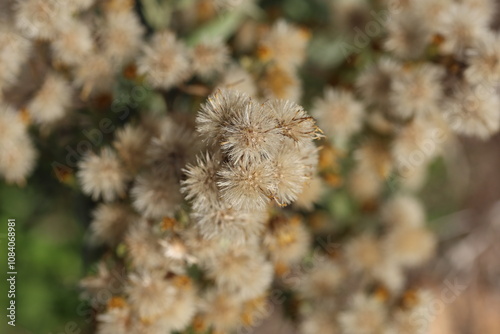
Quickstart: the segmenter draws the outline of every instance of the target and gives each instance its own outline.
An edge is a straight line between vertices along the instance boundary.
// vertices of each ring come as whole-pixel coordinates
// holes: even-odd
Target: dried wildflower
[[[160,177],[154,174],[148,173],[137,177],[131,190],[131,194],[133,201],[133,206],[146,217],[160,219],[166,216],[171,216],[182,202],[182,196],[180,192],[180,186],[177,180],[172,176]]]
[[[310,235],[298,217],[293,217],[289,219],[278,217],[273,219],[269,222],[269,226],[263,238],[263,245],[269,250],[272,259],[274,263],[285,264],[291,264],[299,262],[308,250],[310,243]]]
[[[280,139],[275,130],[275,122],[270,113],[267,113],[263,106],[251,102],[240,108],[232,110],[232,115],[221,129],[222,135],[222,139],[221,148],[233,163],[240,163],[245,164],[263,159],[268,159],[274,155],[280,143]]]
[[[273,269],[271,264],[265,260],[264,256],[256,249],[249,247],[232,247],[234,248],[206,263],[208,276],[215,280],[216,286],[220,289],[229,292],[233,296],[243,301],[257,297],[263,294],[267,289],[271,283],[273,275]]]
[[[304,317],[304,318],[300,324],[300,334],[315,334],[319,333],[332,334],[340,333],[338,327],[337,321],[328,310],[319,309]]]
[[[114,65],[108,57],[103,54],[97,53],[92,53],[85,58],[85,61],[81,62],[75,70],[75,83],[83,87],[82,97],[87,97],[91,92],[97,93],[111,90],[115,73]]]
[[[201,106],[201,109],[196,118],[197,130],[206,140],[213,144],[222,142],[222,128],[230,123],[231,118],[236,111],[244,109],[251,101],[250,97],[243,93],[233,90],[216,90],[216,92],[210,96],[208,98],[207,102]]]
[[[114,247],[116,245],[122,240],[129,225],[134,222],[137,218],[134,212],[127,206],[122,204],[116,203],[106,204],[108,203],[102,203],[92,212],[93,219],[90,227],[94,240],[99,243],[104,243]]]
[[[259,237],[265,225],[264,224],[268,215],[266,211],[247,211],[237,210],[228,205],[223,203],[203,209],[197,209],[192,213],[198,232],[205,238],[211,240],[218,240],[230,242],[233,244],[242,245],[254,240]]]
[[[406,59],[414,59],[420,57],[431,40],[431,31],[427,25],[418,24],[425,18],[420,13],[413,11],[403,11],[403,12],[393,16],[387,23],[388,36],[385,42],[386,49],[390,51],[399,58]]]
[[[467,87],[462,90],[457,90],[453,96],[446,100],[443,108],[445,118],[452,129],[457,133],[477,137],[483,139],[487,139],[499,130],[500,126],[500,114],[497,112],[500,107],[500,101],[498,95],[494,90],[480,86],[475,87]]]
[[[382,178],[386,178],[392,170],[393,166],[393,162],[391,158],[390,152],[387,147],[385,143],[379,140],[368,140],[364,143],[354,152],[354,156],[357,162],[360,169],[367,172],[371,172],[377,175]]]
[[[138,170],[140,166],[144,163],[145,155],[144,149],[150,140],[150,134],[142,127],[128,124],[115,132],[115,138],[113,145],[124,164],[127,169],[134,172]]]
[[[383,107],[388,105],[388,97],[392,86],[392,82],[401,70],[401,65],[396,61],[390,58],[383,57],[375,64],[364,70],[361,75],[357,78],[356,85],[361,95],[367,103],[377,105]]]
[[[138,61],[138,72],[146,76],[147,83],[156,88],[168,89],[186,80],[190,75],[190,66],[188,54],[185,45],[181,42],[177,40],[175,34],[169,31],[156,33],[152,38],[149,44],[144,49],[144,54]]]
[[[134,58],[139,52],[142,45],[142,37],[144,33],[144,29],[135,13],[131,11],[122,11],[118,12],[111,12],[107,14],[104,27],[101,32],[101,43],[103,46],[105,55],[114,61],[122,64]]]
[[[261,41],[259,47],[259,52],[265,60],[273,60],[282,66],[287,69],[292,69],[302,63],[305,57],[305,52],[308,40],[308,36],[304,31],[297,28],[283,20],[280,20],[275,23],[270,31]]]
[[[350,172],[348,183],[348,188],[352,196],[358,201],[362,203],[368,203],[376,199],[382,190],[383,185],[381,177],[373,171],[365,170],[359,167]]]
[[[411,227],[421,227],[425,221],[425,213],[421,202],[414,197],[409,195],[402,194],[394,197],[387,201],[382,208],[381,214],[384,221],[391,226],[396,227],[402,226]]]
[[[97,326],[97,333],[102,334],[125,333],[130,331],[129,327],[131,315],[129,306],[124,307],[117,307],[108,309],[107,311],[97,316],[98,325]]]
[[[9,183],[15,183],[21,185],[25,184],[25,180],[33,170],[35,166],[35,161],[37,157],[37,153],[29,137],[25,134],[16,138],[11,138],[4,142],[0,142],[0,174],[4,176],[5,180]]]
[[[497,85],[500,80],[500,37],[492,33],[490,34],[486,34],[477,42],[473,52],[472,49],[467,59],[469,66],[465,71],[465,76],[468,81],[473,84],[490,84]]]
[[[0,45],[2,45],[2,49],[0,51],[0,88],[7,84],[13,84],[17,79],[18,75],[24,62],[28,59],[31,48],[31,44],[29,40],[21,36],[5,24],[0,23]]]
[[[239,163],[235,166],[227,165],[223,166],[219,172],[220,180],[218,183],[221,193],[222,199],[232,206],[239,210],[263,210],[270,201],[270,195],[275,192],[276,182],[273,177],[272,170],[270,166],[264,163],[257,162],[252,164],[247,164]]]
[[[315,125],[314,119],[306,113],[306,111],[300,106],[294,102],[286,100],[270,100],[265,103],[264,106],[275,119],[277,132],[283,136],[291,139],[295,142],[299,141],[304,142],[319,137],[318,129]]]
[[[258,83],[266,99],[281,99],[293,101],[299,101],[302,94],[302,90],[301,83],[294,70],[283,67],[279,64],[270,64],[267,67]]]
[[[397,133],[391,149],[393,155],[397,165],[404,166],[404,164],[410,161],[413,165],[424,164],[432,159],[438,154],[439,154],[441,149],[443,138],[440,131],[430,121],[419,118],[412,121],[412,122],[401,129]]]
[[[199,320],[205,325],[202,327],[212,327],[215,332],[225,332],[237,329],[242,325],[241,318],[242,306],[242,302],[227,292],[216,289],[212,289],[207,292],[203,298],[202,303],[200,306],[200,311]]]
[[[127,250],[128,257],[133,267],[139,270],[151,270],[164,267],[165,265],[165,258],[162,253],[158,237],[151,228],[151,226],[144,220],[140,220],[135,223],[130,225],[124,239]]]
[[[301,157],[296,150],[292,149],[295,147],[284,145],[275,158],[272,168],[272,176],[275,181],[275,186],[273,194],[274,199],[280,206],[288,205],[294,201],[302,191],[303,188],[308,179],[308,170],[306,169],[306,165],[302,164]]]
[[[37,123],[46,124],[56,121],[63,117],[71,103],[72,97],[72,90],[68,82],[61,76],[55,73],[51,73],[47,75],[43,84],[34,97],[27,106],[29,112],[31,116]]]
[[[229,50],[225,44],[220,40],[213,40],[211,41],[206,41],[195,46],[192,52],[192,61],[193,71],[202,78],[209,78],[223,70],[229,62]]]
[[[443,15],[440,24],[440,32],[444,38],[444,42],[441,46],[442,51],[445,53],[454,53],[460,56],[464,54],[467,49],[473,47],[476,41],[481,39],[487,33],[488,17],[490,13],[487,14],[472,8],[465,3],[453,3]]]
[[[364,108],[362,104],[355,99],[352,93],[331,88],[325,89],[324,97],[316,100],[313,109],[313,113],[317,118],[319,124],[329,138],[342,145],[354,134],[360,130],[362,126],[362,119]]]
[[[146,326],[160,326],[163,331],[182,330],[187,326],[194,315],[196,307],[194,302],[196,301],[193,286],[189,283],[180,287],[173,283],[175,277],[171,279],[165,279],[163,273],[156,271],[137,275],[130,275],[130,284],[127,289],[131,305]]]
[[[369,334],[367,333],[379,334],[383,333],[385,326],[386,316],[384,307],[380,301],[374,298],[359,294],[354,296],[351,305],[349,309],[339,314],[338,318],[342,333],[357,334]]]
[[[402,267],[398,263],[393,261],[384,254],[384,260],[372,271],[373,278],[391,292],[395,294],[400,293],[404,286],[406,282],[406,278]]]
[[[391,86],[392,90],[389,98],[393,106],[392,112],[394,116],[405,119],[417,115],[432,114],[438,107],[438,103],[442,95],[442,87],[440,81],[444,74],[442,68],[427,64],[421,65],[401,72],[394,80]]]
[[[217,186],[217,173],[221,163],[214,157],[207,153],[201,157],[198,156],[196,165],[188,164],[184,170],[187,178],[181,182],[182,186],[182,191],[185,195],[185,199],[192,201],[194,210],[201,212],[205,212],[210,209],[218,206],[220,195]]]
[[[19,1],[16,3],[15,14],[15,22],[18,29],[26,36],[30,38],[46,40],[54,38],[58,32],[64,27],[64,22],[69,19],[68,7],[62,5],[56,0],[27,0],[25,1]]]
[[[346,274],[344,268],[337,263],[326,257],[316,255],[312,268],[312,269],[304,278],[301,282],[299,289],[302,296],[312,300],[325,298],[326,299],[336,296],[337,293],[342,284]]]
[[[365,271],[369,272],[374,270],[381,264],[383,257],[382,250],[376,237],[369,234],[365,234],[351,240],[346,246],[346,259],[351,267],[355,270]]]
[[[391,260],[401,265],[409,267],[417,266],[428,260],[433,253],[436,245],[435,236],[427,229],[423,227],[401,227],[391,230],[384,241],[385,250]]]
[[[83,22],[75,20],[70,20],[65,28],[58,32],[57,38],[54,39],[51,43],[52,51],[55,59],[65,64],[73,66],[82,64],[94,49],[94,42],[89,25],[88,25]]]
[[[79,170],[77,174],[81,184],[83,192],[91,196],[95,200],[101,197],[106,202],[112,201],[119,197],[124,195],[126,184],[129,178],[115,152],[106,147],[102,149],[99,155],[92,153],[87,154],[79,163]]]
[[[165,177],[172,175],[179,178],[183,167],[194,159],[195,155],[199,148],[197,139],[193,131],[177,123],[170,119],[166,119],[161,125],[159,129],[159,135],[152,139],[146,151],[146,160],[149,166],[150,170],[158,176]]]

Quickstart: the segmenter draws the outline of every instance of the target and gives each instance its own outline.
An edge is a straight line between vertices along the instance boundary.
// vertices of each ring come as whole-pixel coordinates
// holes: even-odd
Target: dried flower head
[[[184,81],[189,77],[191,72],[189,59],[187,50],[185,46],[182,42],[177,40],[175,34],[169,31],[164,31],[155,34],[149,43],[144,49],[144,54],[138,61],[138,71],[145,76],[148,83],[154,87],[168,89]]]
[[[125,194],[126,182],[130,179],[123,167],[121,162],[114,151],[107,147],[102,149],[99,155],[92,153],[88,153],[78,164],[79,170],[77,174],[81,184],[83,192],[91,196],[95,200],[101,197],[106,202],[112,201]]]

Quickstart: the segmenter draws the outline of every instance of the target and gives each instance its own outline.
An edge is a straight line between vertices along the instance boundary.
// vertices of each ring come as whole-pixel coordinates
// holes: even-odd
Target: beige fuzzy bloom
[[[394,227],[421,227],[425,222],[425,212],[422,204],[418,199],[411,195],[399,194],[388,200],[383,206],[381,210],[381,216],[384,222]]]
[[[91,93],[97,93],[111,90],[114,80],[116,69],[111,60],[103,54],[99,53],[92,53],[85,58],[85,61],[81,62],[75,69],[74,73],[75,79],[75,83],[83,88],[82,93],[82,97],[84,98],[88,97]]]
[[[376,199],[381,192],[383,187],[383,181],[379,174],[373,171],[363,169],[358,167],[350,172],[348,180],[348,188],[351,195],[359,202],[364,203],[368,203]]]
[[[232,117],[237,110],[243,110],[248,105],[252,103],[252,101],[250,97],[244,93],[236,90],[224,89],[217,89],[214,93],[210,95],[205,103],[201,105],[201,109],[196,118],[197,131],[202,135],[205,140],[211,144],[220,144],[223,140],[223,128],[230,123]]]
[[[310,178],[309,171],[306,165],[302,163],[302,158],[293,145],[283,145],[272,164],[272,176],[275,181],[275,187],[272,194],[273,198],[280,206],[284,206],[290,204],[297,199],[298,195],[302,192],[303,187]]]
[[[402,11],[404,12],[392,16],[387,23],[388,35],[384,47],[398,57],[404,59],[415,59],[420,57],[424,52],[431,40],[431,32],[428,25],[420,24],[425,17],[419,11]]]
[[[183,82],[188,79],[191,74],[190,61],[188,56],[188,52],[185,45],[177,39],[174,33],[169,31],[155,33],[148,45],[144,47],[143,54],[138,61],[138,70],[140,74],[145,75],[146,81],[155,88],[159,88],[168,89]]]
[[[343,145],[354,134],[361,130],[363,120],[364,108],[360,101],[356,100],[352,93],[346,91],[338,90],[330,87],[325,89],[323,98],[316,99],[312,112],[318,118],[318,123],[327,136],[329,138],[340,145]]]
[[[123,238],[130,224],[135,222],[138,218],[136,214],[126,205],[118,203],[101,203],[92,213],[93,218],[90,227],[93,239],[98,243],[103,243],[112,247],[118,244]]]
[[[0,142],[0,175],[2,175],[8,183],[14,183],[20,185],[24,185],[28,176],[30,175],[34,168],[36,160],[38,155],[29,137],[26,134],[13,140],[8,140],[4,142]]]
[[[235,298],[245,301],[262,295],[269,287],[272,281],[273,275],[273,268],[270,262],[267,261],[262,253],[260,253],[257,247],[237,247],[232,247],[226,252],[217,256],[206,263],[206,267],[208,276],[216,281],[215,283],[218,288],[229,293]]]
[[[382,57],[377,63],[372,65],[365,69],[363,71],[358,77],[356,81],[356,85],[359,92],[367,104],[371,105],[375,105],[384,109],[388,106],[389,95],[393,82],[397,75],[399,75],[402,66],[394,59],[386,57]]]
[[[493,33],[488,33],[483,36],[477,41],[476,41],[474,49],[469,52],[467,57],[467,61],[469,65],[466,69],[464,74],[467,80],[468,81],[473,84],[484,85],[497,85],[500,80],[500,36]]]
[[[383,246],[389,259],[400,265],[407,267],[414,267],[422,264],[426,261],[433,255],[436,245],[436,237],[431,231],[424,227],[399,227],[390,231],[383,242]]]
[[[83,22],[76,20],[70,20],[63,30],[59,31],[58,36],[51,43],[52,52],[55,59],[65,64],[72,66],[76,66],[82,64],[94,49],[95,45],[90,26]]]
[[[256,240],[260,237],[265,226],[265,222],[269,214],[265,211],[258,211],[254,210],[250,211],[237,210],[230,206],[224,203],[219,203],[218,205],[212,206],[205,209],[195,209],[191,215],[196,225],[196,228],[203,237],[208,240],[216,240],[222,243],[229,243],[237,245],[245,245]]]
[[[500,100],[495,90],[481,85],[481,86],[464,87],[463,89],[458,89],[451,98],[447,99],[443,107],[444,117],[448,124],[456,133],[471,136],[477,137],[484,140],[488,139],[500,129],[500,114],[498,111],[500,107]]]
[[[137,313],[145,329],[138,332],[149,332],[151,329],[154,333],[161,332],[166,332],[183,330],[189,324],[195,313],[196,309],[196,291],[190,278],[186,276],[175,276],[172,278],[165,278],[165,274],[162,270],[136,274],[130,275],[130,284],[127,290],[132,310]]]
[[[330,310],[319,309],[314,311],[306,316],[304,316],[300,324],[299,329],[301,334],[315,334],[319,333],[330,334],[335,334],[339,333],[338,325],[336,319],[332,316],[332,312],[329,312]]]
[[[243,302],[237,299],[231,294],[225,291],[222,291],[218,289],[211,289],[202,297],[202,301],[200,305],[199,322],[204,328],[212,327],[215,333],[223,333],[232,331],[240,327],[242,324],[241,314],[243,309]]]
[[[293,217],[289,219],[282,217],[275,217],[270,220],[269,225],[263,237],[263,244],[268,250],[274,263],[288,265],[298,263],[307,252],[311,241],[311,236],[301,221],[300,217]]]
[[[131,313],[129,305],[124,305],[121,307],[114,307],[107,310],[103,313],[97,316],[97,334],[104,334],[123,333],[130,332],[130,327]]]
[[[221,168],[218,174],[221,180],[217,183],[221,193],[221,197],[224,201],[238,210],[246,210],[244,211],[255,210],[262,211],[270,201],[270,196],[274,191],[276,187],[276,183],[270,166],[264,163],[244,164],[240,163],[234,166],[228,165]]]
[[[142,40],[145,30],[136,14],[132,11],[121,11],[117,12],[111,12],[106,15],[105,23],[100,34],[100,39],[105,55],[119,64],[123,64],[133,59],[140,51],[142,44]]]
[[[140,175],[137,177],[131,190],[132,203],[134,208],[145,217],[156,219],[160,219],[167,216],[172,216],[181,204],[183,199],[180,190],[180,186],[177,180],[172,176],[161,177],[151,173],[149,173]]]
[[[285,137],[291,139],[296,143],[305,143],[311,140],[321,137],[318,128],[316,127],[314,119],[300,106],[295,102],[287,100],[269,100],[264,105],[264,112],[270,113],[275,120],[276,124],[275,126],[278,133]]]
[[[466,50],[474,46],[476,41],[480,40],[484,35],[488,33],[488,24],[490,13],[485,13],[480,10],[474,9],[466,3],[458,3],[456,2],[449,6],[448,10],[442,15],[439,26],[439,30],[444,38],[444,43],[440,46],[443,53],[450,54],[456,54],[462,57],[466,52]]]
[[[113,145],[124,164],[127,169],[133,172],[137,171],[144,163],[145,157],[145,153],[144,147],[146,147],[150,140],[151,134],[146,131],[146,129],[139,125],[132,125],[129,123],[115,132],[115,138]]]
[[[0,50],[0,88],[5,88],[12,84],[17,80],[23,64],[28,59],[31,49],[31,42],[26,38],[20,35],[6,24],[0,23],[0,44],[2,47]]]
[[[264,36],[259,45],[259,53],[264,60],[272,60],[287,69],[292,69],[302,64],[305,58],[306,49],[309,38],[308,34],[304,31],[283,20],[278,20],[273,26],[269,32]]]
[[[347,310],[342,312],[338,315],[338,319],[341,329],[341,333],[346,334],[380,334],[384,333],[386,318],[386,310],[383,304],[378,299],[360,294],[353,296],[351,304]]]
[[[383,259],[383,255],[381,245],[375,236],[369,234],[365,234],[352,239],[346,246],[345,255],[349,266],[356,270],[371,272],[375,270],[381,263]]]
[[[403,71],[395,78],[391,86],[390,101],[392,105],[391,113],[396,117],[403,119],[407,119],[415,115],[419,116],[432,114],[438,109],[440,100],[443,94],[441,80],[444,74],[443,68],[426,63]]]
[[[26,127],[18,113],[10,107],[4,105],[0,105],[0,173],[8,183],[15,183],[21,185],[25,184],[25,180],[34,169],[37,153],[31,140],[28,135]]]
[[[397,131],[396,136],[392,144],[391,150],[397,166],[404,166],[409,165],[413,168],[417,168],[421,165],[425,165],[439,154],[445,141],[445,136],[443,131],[435,126],[431,121],[420,118],[416,118],[411,122],[402,127]]]
[[[73,91],[68,81],[58,74],[56,73],[48,73],[43,84],[34,97],[29,103],[27,107],[32,118],[36,123],[43,124],[49,124],[63,118],[72,101]]]
[[[186,176],[185,180],[181,181],[182,188],[181,189],[184,194],[186,199],[192,202],[193,209],[199,212],[205,212],[220,205],[220,194],[217,185],[218,178],[217,173],[220,167],[220,163],[218,159],[207,152],[203,155],[197,157],[196,164],[188,164],[183,171]]]
[[[240,108],[232,110],[232,114],[221,128],[222,141],[221,146],[222,151],[226,154],[232,163],[245,165],[249,163],[257,162],[263,159],[269,159],[276,154],[281,139],[276,129],[276,122],[271,113],[262,105],[250,101]]]
[[[130,225],[126,233],[124,240],[127,251],[127,258],[135,269],[140,270],[152,270],[160,268],[164,268],[166,264],[166,260],[162,253],[162,250],[159,237],[155,233],[155,232],[146,220],[140,220]]]
[[[224,70],[229,62],[230,51],[223,41],[219,40],[212,40],[210,41],[205,41],[195,46],[192,51],[192,61],[193,71],[202,78],[210,78]]]
[[[298,286],[298,290],[301,296],[310,300],[333,299],[336,297],[346,277],[346,273],[345,268],[338,263],[329,258],[322,256],[316,254],[312,266],[311,270],[307,272],[303,279]]]
[[[87,154],[78,164],[79,169],[77,175],[84,193],[91,196],[95,200],[101,197],[104,201],[109,202],[125,195],[126,183],[129,179],[129,177],[122,165],[115,152],[106,146],[101,151],[99,155],[92,153]]]
[[[300,100],[302,93],[301,81],[299,79],[294,69],[289,69],[278,63],[268,65],[258,83],[259,88],[266,99],[282,99],[296,102]]]
[[[70,7],[62,5],[58,0],[27,0],[23,1],[17,1],[15,9],[15,23],[17,28],[21,31],[23,35],[29,38],[45,40],[51,40],[56,38],[58,32],[64,29],[65,24],[70,21]]]

